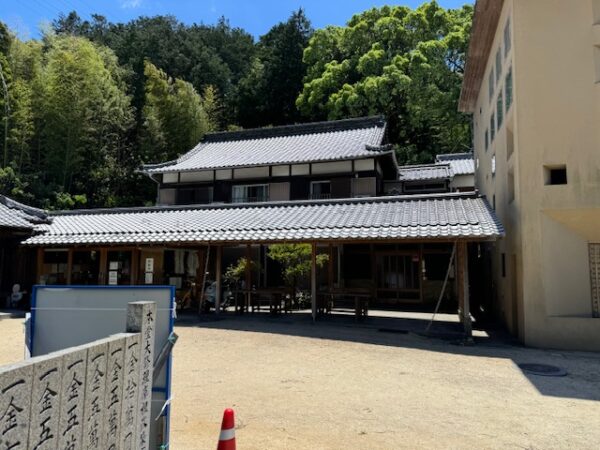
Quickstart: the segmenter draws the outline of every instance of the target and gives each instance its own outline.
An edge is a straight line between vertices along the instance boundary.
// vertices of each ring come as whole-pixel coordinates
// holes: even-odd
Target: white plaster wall
[[[352,161],[335,161],[337,162],[315,163],[312,164],[312,174],[321,174],[344,173],[348,173],[352,171]]]
[[[180,182],[194,182],[213,181],[213,171],[211,170],[209,171],[187,172],[180,172]]]
[[[176,172],[174,173],[164,173],[162,176],[162,182],[165,183],[177,183],[178,181],[178,173]]]
[[[272,176],[276,177],[283,176],[289,176],[290,172],[289,166],[287,165],[280,165],[278,166],[272,166]]]
[[[355,160],[354,164],[355,170],[356,171],[371,171],[375,170],[375,160],[372,158],[367,159]]]
[[[262,166],[258,167],[244,168],[234,169],[234,178],[237,179],[264,178],[269,176],[269,166]]]

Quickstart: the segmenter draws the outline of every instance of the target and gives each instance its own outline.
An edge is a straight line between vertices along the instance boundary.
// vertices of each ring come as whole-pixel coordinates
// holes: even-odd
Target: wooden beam
[[[316,243],[313,242],[311,246],[312,251],[311,252],[311,295],[312,313],[313,323],[316,319],[317,309],[317,281],[316,276],[317,278],[316,263],[316,256],[317,248]]]
[[[220,311],[221,301],[221,294],[222,288],[221,290],[222,266],[222,246],[216,246],[216,252],[215,265],[216,263],[215,272],[216,285],[215,296],[215,314],[219,315]]]

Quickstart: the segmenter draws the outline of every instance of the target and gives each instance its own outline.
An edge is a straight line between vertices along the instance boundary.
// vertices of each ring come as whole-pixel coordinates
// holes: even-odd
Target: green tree
[[[282,268],[282,275],[289,288],[290,286],[295,294],[301,281],[305,280],[311,272],[311,266],[312,248],[311,244],[273,244],[268,247],[267,257],[281,264]],[[316,259],[317,268],[323,267],[330,257],[325,254],[317,254]]]
[[[8,28],[0,21],[0,111],[2,122],[2,127],[0,133],[2,140],[2,167],[6,167],[8,163],[8,145],[9,133],[10,111],[10,95],[8,89],[8,85],[11,79],[11,73],[8,64],[7,56],[9,51],[12,40]]]
[[[470,149],[470,134],[467,117],[457,112],[456,106],[460,91],[473,11],[471,4],[458,9],[443,10],[434,0],[413,10],[402,6],[375,8],[354,16],[345,27],[329,27],[316,31],[304,53],[304,60],[308,67],[304,88],[295,103],[304,115],[313,119],[334,119],[376,114],[384,114],[388,120],[390,141],[396,146],[401,162],[430,162],[437,153],[464,151]]]
[[[266,34],[261,36],[258,46],[257,56],[252,62],[250,69],[238,85],[237,99],[238,119],[241,125],[247,127],[254,127],[264,125],[276,125],[293,123],[301,119],[295,104],[296,99],[303,86],[303,79],[306,73],[306,65],[303,61],[303,52],[313,33],[311,25],[303,10],[299,9],[291,15],[287,21],[276,25]]]
[[[168,77],[166,73],[156,67],[147,60],[145,65],[146,91],[146,99],[143,111],[144,123],[144,155],[147,161],[163,161],[175,158],[181,154],[188,151],[198,143],[202,137],[210,128],[210,120],[203,107],[203,100],[190,83],[181,80]]]
[[[79,37],[53,37],[46,37],[49,48],[45,56],[46,63],[42,70],[43,92],[42,113],[40,119],[40,140],[45,152],[39,162],[45,169],[38,181],[46,187],[47,198],[57,197],[51,192],[85,196],[90,206],[115,204],[114,193],[117,185],[123,182],[123,170],[134,170],[126,161],[130,152],[126,136],[132,124],[132,112],[129,98],[124,91],[123,75],[115,56],[110,50],[96,46],[87,40]]]
[[[255,51],[254,40],[250,34],[239,28],[231,27],[227,19],[221,18],[216,25],[195,24],[188,26],[171,16],[140,17],[127,23],[109,23],[102,15],[93,15],[90,21],[82,20],[74,11],[67,15],[63,15],[53,23],[53,29],[58,34],[82,36],[113,49],[122,65],[130,70],[130,91],[133,105],[137,112],[137,126],[140,130],[144,124],[142,114],[145,98],[145,90],[144,61],[148,60],[157,67],[168,71],[170,76],[190,82],[199,93],[209,85],[216,89],[224,106],[220,119],[219,128],[224,128],[236,120],[233,107],[235,86],[248,70]]]

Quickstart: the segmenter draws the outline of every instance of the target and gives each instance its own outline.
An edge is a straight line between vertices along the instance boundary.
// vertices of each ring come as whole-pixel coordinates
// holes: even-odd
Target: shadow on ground
[[[363,321],[357,322],[352,315],[336,314],[321,317],[314,324],[309,312],[299,312],[287,315],[275,316],[260,313],[240,315],[224,313],[217,317],[213,315],[180,314],[175,325],[181,327],[194,327],[276,334],[318,339],[335,340],[367,344],[401,347],[433,352],[440,352],[477,357],[512,359],[515,368],[543,395],[549,396],[600,401],[600,355],[595,353],[545,350],[523,347],[499,327],[475,328],[473,343],[465,341],[461,325],[447,314],[433,323],[429,332],[425,331],[429,323],[430,316],[414,317],[382,317],[370,316]],[[547,364],[565,369],[569,374],[564,377],[550,377],[530,374],[521,370],[517,365],[522,363]]]

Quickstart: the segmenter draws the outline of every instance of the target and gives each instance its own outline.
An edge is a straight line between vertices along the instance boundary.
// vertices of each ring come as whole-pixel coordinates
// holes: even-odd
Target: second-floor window
[[[497,130],[499,131],[502,125],[503,121],[503,94],[501,90],[498,95],[497,102],[497,112],[496,110],[497,116]]]
[[[508,114],[508,112],[512,104],[513,96],[513,85],[512,66],[508,71],[505,82],[505,96],[506,110]]]
[[[259,185],[241,185],[233,186],[232,193],[232,203],[260,202],[268,201],[269,197],[269,190],[267,184],[263,184]]]
[[[330,181],[315,181],[311,183],[311,199],[331,199],[331,185]]]
[[[505,57],[509,54],[511,47],[511,28],[510,19],[508,19],[504,29],[504,53]]]

